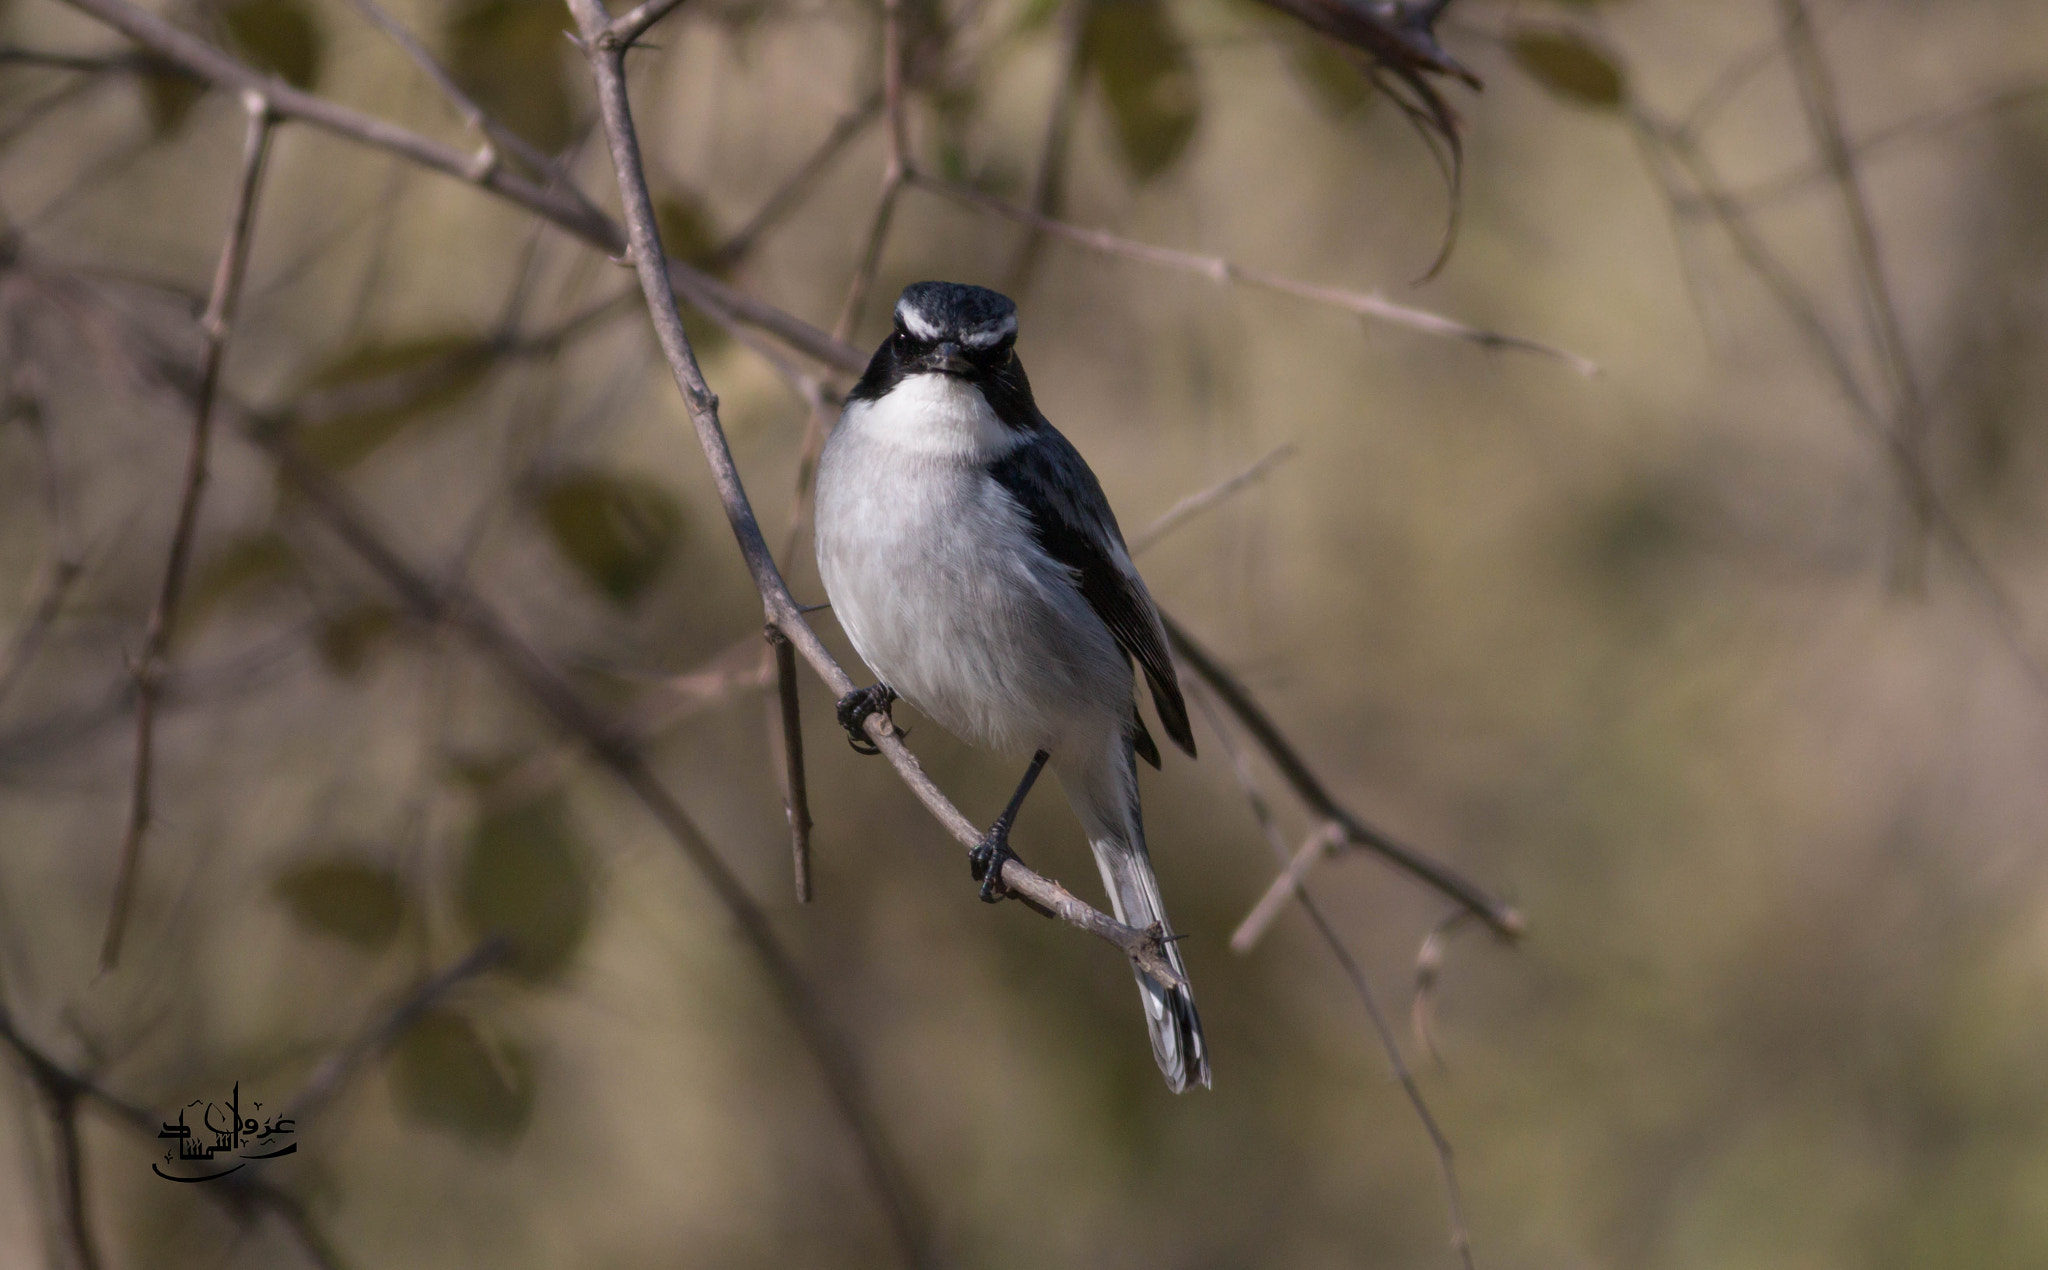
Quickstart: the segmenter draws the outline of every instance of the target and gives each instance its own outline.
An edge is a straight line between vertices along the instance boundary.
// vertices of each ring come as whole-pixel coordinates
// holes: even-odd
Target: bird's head
[[[973,379],[1001,371],[1012,358],[1017,329],[1016,307],[1010,299],[992,290],[967,284],[927,281],[906,286],[894,308],[894,330],[880,353],[895,362],[901,374],[939,373]]]

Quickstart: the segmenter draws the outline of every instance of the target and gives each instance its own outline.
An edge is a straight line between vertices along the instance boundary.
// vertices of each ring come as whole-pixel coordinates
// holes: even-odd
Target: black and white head
[[[908,378],[939,374],[977,387],[1004,423],[1023,432],[1036,426],[1038,416],[1024,372],[1014,350],[1018,327],[1016,306],[1007,296],[980,286],[928,280],[905,287],[894,308],[894,330],[876,352],[862,378],[849,395],[851,401],[879,401]]]

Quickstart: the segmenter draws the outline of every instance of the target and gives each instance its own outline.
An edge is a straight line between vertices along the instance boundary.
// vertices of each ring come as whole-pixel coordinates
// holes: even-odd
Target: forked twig
[[[1504,938],[1513,940],[1527,931],[1523,915],[1450,867],[1370,826],[1336,800],[1302,756],[1240,682],[1172,617],[1162,613],[1168,640],[1176,659],[1192,670],[1234,714],[1273,763],[1295,794],[1314,814],[1341,827],[1348,843],[1375,852],[1459,903]]]

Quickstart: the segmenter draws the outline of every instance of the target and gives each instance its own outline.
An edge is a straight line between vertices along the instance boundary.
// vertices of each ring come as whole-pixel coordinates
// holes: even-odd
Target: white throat
[[[849,402],[839,426],[855,428],[870,440],[913,453],[986,461],[1019,445],[1024,438],[1001,422],[978,388],[958,376],[924,373],[906,377],[878,400]]]

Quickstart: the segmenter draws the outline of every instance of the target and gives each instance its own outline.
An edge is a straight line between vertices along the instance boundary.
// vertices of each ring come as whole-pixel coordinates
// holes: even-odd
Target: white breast
[[[865,441],[910,455],[945,456],[984,463],[1014,448],[1022,439],[997,417],[980,391],[960,377],[939,374],[921,374],[907,377],[878,401],[849,401],[839,427],[857,431]]]
[[[1066,734],[1077,727],[1095,740],[1129,709],[1132,672],[1112,637],[1081,596],[1069,571],[1038,549],[1022,511],[986,472],[987,461],[1020,443],[971,385],[947,377],[921,376],[904,382],[877,403],[851,402],[821,457],[817,488],[818,566],[836,617],[871,670],[955,735],[1003,750],[1061,749]]]

